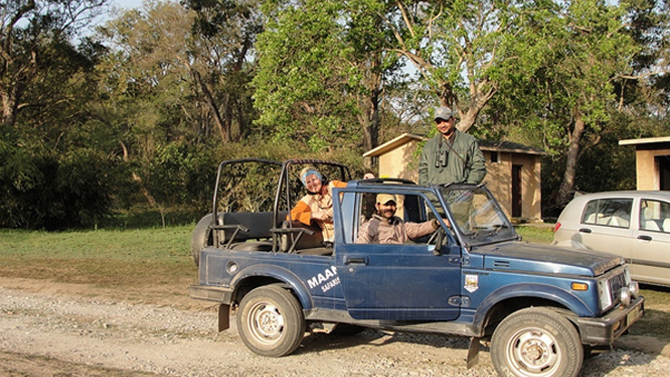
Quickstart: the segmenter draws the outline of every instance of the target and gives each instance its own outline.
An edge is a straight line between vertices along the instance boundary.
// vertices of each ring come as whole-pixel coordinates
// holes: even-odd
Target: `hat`
[[[391,194],[389,194],[381,193],[376,196],[376,202],[381,204],[385,204],[389,202],[390,201],[394,201],[392,202],[397,203],[396,196]]]
[[[455,115],[454,114],[452,110],[448,107],[438,107],[440,108],[436,108],[435,113],[434,120],[440,119],[447,120],[448,120]]]
[[[314,174],[315,175],[319,178],[319,180],[323,181],[323,179],[320,173],[312,166],[306,166],[300,173],[300,178],[304,186],[305,185],[306,187],[306,178],[310,175]]]

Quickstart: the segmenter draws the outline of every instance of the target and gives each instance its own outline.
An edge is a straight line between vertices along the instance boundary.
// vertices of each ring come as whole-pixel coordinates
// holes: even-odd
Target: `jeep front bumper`
[[[615,308],[606,313],[601,317],[594,318],[576,317],[571,318],[579,328],[581,336],[581,340],[583,344],[598,345],[610,345],[619,337],[634,323],[644,315],[644,298],[641,296],[632,301],[630,305],[624,308],[620,307]]]

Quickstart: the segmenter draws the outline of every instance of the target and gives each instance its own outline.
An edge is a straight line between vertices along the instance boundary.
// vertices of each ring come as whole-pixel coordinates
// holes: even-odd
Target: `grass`
[[[521,235],[523,240],[528,242],[535,243],[550,244],[553,239],[553,226],[550,224],[544,224],[540,226],[530,225],[520,225],[515,227],[515,229],[519,235]]]
[[[647,286],[642,286],[641,292],[645,299],[645,314],[635,325],[631,327],[630,332],[633,335],[643,335],[656,337],[665,340],[670,340],[670,288]]]
[[[179,281],[196,276],[196,270],[190,255],[190,238],[192,230],[191,226],[132,230],[110,230],[58,232],[47,232],[12,230],[0,230],[0,276],[13,278],[50,279],[57,282],[93,284],[102,287],[132,286],[167,283],[171,281]]]

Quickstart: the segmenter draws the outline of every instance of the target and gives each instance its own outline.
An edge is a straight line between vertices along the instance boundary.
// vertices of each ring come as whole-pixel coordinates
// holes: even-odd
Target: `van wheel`
[[[576,377],[581,369],[583,358],[583,349],[578,332],[569,320],[548,308],[529,308],[515,312],[503,320],[493,333],[490,350],[493,363],[498,373],[505,377]]]
[[[253,352],[259,355],[270,357],[281,357],[291,353],[301,344],[306,328],[306,324],[301,306],[296,298],[287,290],[277,285],[270,285],[257,288],[248,293],[241,301],[237,315],[237,321],[238,331],[245,345]]]

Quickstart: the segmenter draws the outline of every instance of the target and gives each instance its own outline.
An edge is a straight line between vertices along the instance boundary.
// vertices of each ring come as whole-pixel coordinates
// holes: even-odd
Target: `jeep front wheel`
[[[238,331],[245,345],[253,352],[260,355],[270,357],[280,357],[292,353],[300,344],[304,336],[306,326],[301,307],[297,299],[287,290],[277,285],[270,285],[257,288],[248,293],[241,301],[237,315],[237,321]]]
[[[550,309],[544,308],[527,308],[514,313],[503,320],[493,333],[490,350],[493,364],[500,375],[506,377],[573,377],[577,376],[581,368],[583,360],[583,349],[579,335],[574,326],[564,317]]]

